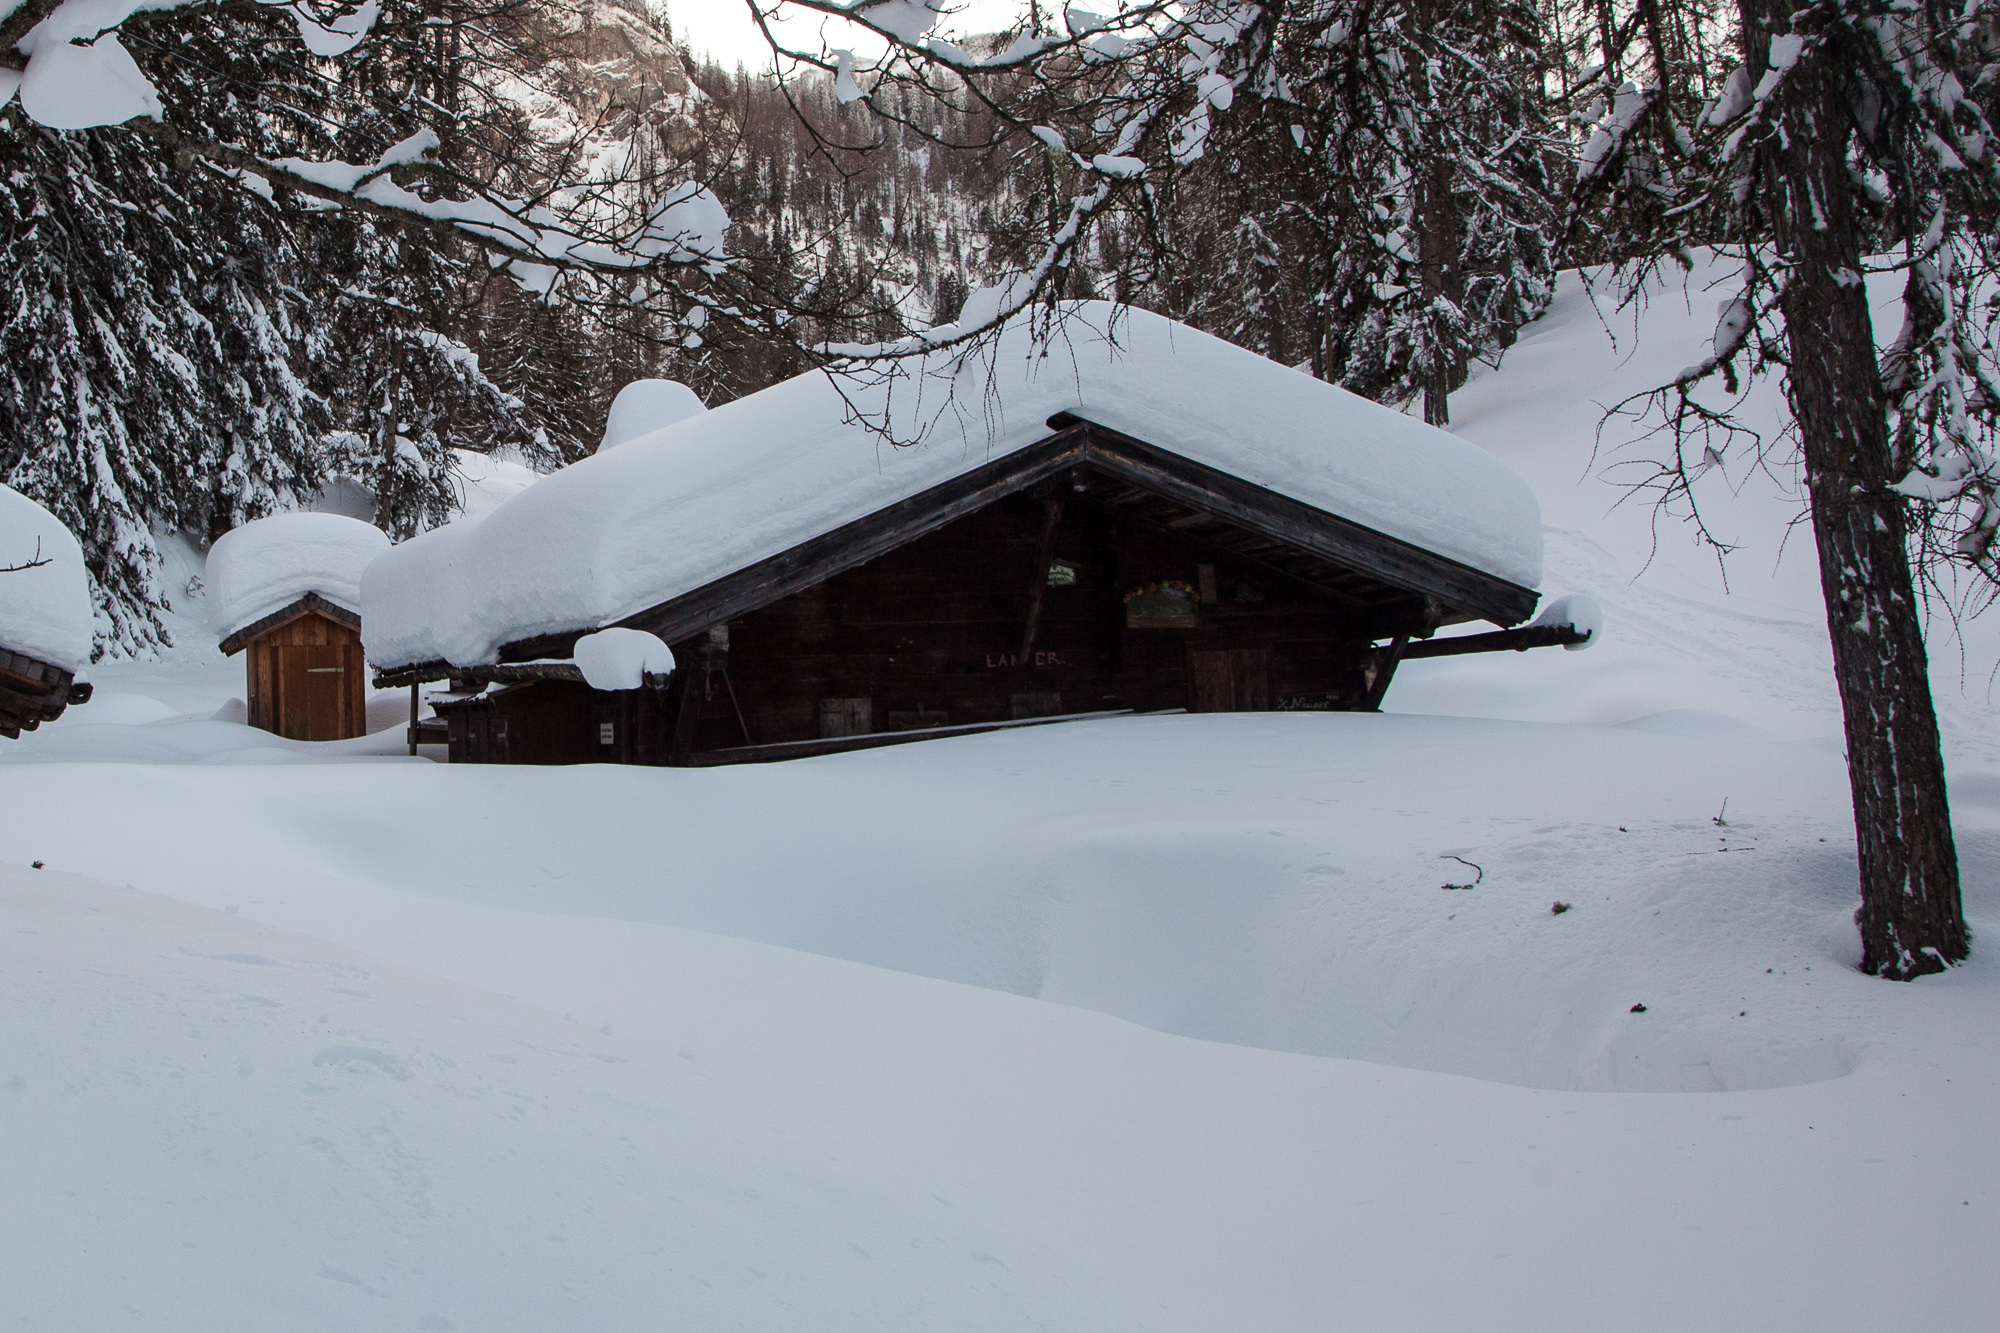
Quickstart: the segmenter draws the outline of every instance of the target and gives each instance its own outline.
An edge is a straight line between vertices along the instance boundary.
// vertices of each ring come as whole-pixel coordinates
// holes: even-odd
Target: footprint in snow
[[[314,1055],[312,1063],[317,1067],[344,1067],[356,1072],[371,1068],[396,1080],[406,1080],[412,1076],[401,1061],[388,1053],[370,1048],[353,1046],[334,1046],[323,1049]]]

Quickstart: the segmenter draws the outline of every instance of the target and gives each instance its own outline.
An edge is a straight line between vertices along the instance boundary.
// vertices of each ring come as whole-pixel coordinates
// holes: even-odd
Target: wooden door
[[[348,654],[343,643],[279,645],[277,649],[280,690],[279,734],[294,740],[319,741],[346,739],[350,733],[346,696],[350,687]]]
[[[829,698],[819,700],[819,734],[821,738],[834,738],[872,734],[872,697],[853,698]]]
[[[1194,712],[1267,711],[1270,707],[1269,668],[1269,649],[1262,647],[1190,646],[1187,651],[1188,711]]]

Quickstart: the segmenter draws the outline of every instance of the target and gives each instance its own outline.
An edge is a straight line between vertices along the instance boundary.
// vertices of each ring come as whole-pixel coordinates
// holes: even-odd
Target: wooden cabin
[[[518,532],[473,529],[418,538],[371,567],[363,596],[400,609],[380,687],[450,679],[452,693],[432,697],[455,762],[717,764],[779,759],[938,736],[1117,713],[1378,710],[1400,660],[1446,652],[1578,642],[1566,627],[1537,627],[1432,641],[1440,627],[1479,620],[1515,627],[1532,615],[1539,595],[1525,583],[1299,498],[1321,483],[1308,474],[1291,493],[1211,461],[1230,454],[1226,440],[1201,457],[1090,418],[1088,385],[1077,408],[1048,416],[1032,442],[946,469],[944,479],[885,503],[854,501],[849,520],[677,588],[610,623],[653,633],[672,647],[678,668],[665,689],[592,691],[569,658],[590,614],[579,605],[580,629],[503,639],[484,661],[408,660],[417,645],[448,641],[415,619],[427,588],[541,538],[527,510]],[[1396,444],[1418,431],[1413,445],[1491,482],[1502,542],[1527,535],[1538,563],[1539,517],[1523,484],[1473,447],[1235,348],[1220,365],[1250,382],[1227,390],[1255,398],[1265,375],[1276,394],[1319,395]],[[708,505],[742,471],[750,495],[760,459],[721,451],[736,442],[713,421],[673,429],[714,433],[717,454],[704,458],[689,441],[660,436],[661,485],[672,488],[699,461]],[[522,578],[569,559],[576,594],[609,597],[605,549],[552,542]],[[525,492],[566,516],[587,511],[556,475]],[[636,542],[668,522],[636,510],[617,542]],[[574,479],[622,495],[637,484],[609,473]],[[1459,487],[1469,524],[1487,520],[1475,487]],[[614,454],[642,475],[645,438]],[[520,597],[546,623],[549,597],[538,586]],[[1179,353],[1217,341],[1177,326]],[[865,469],[876,466],[876,446],[846,441]],[[491,541],[492,556],[473,558],[462,545]],[[764,394],[707,413],[714,420]],[[750,515],[776,507],[756,493]],[[746,409],[741,439],[761,420]],[[834,466],[800,449],[809,466]]]
[[[499,665],[458,675],[481,693],[435,701],[455,762],[712,764],[783,758],[1077,715],[1184,709],[1191,712],[1377,710],[1401,659],[1428,655],[1422,642],[1447,621],[1526,619],[1537,597],[1529,590],[1084,421],[1058,422],[1046,442],[626,619],[670,642],[680,666],[668,690],[592,691],[566,662],[575,633],[510,644],[501,656],[545,665]],[[1481,647],[1515,648],[1575,641],[1555,631],[1517,630]]]
[[[60,717],[70,705],[86,703],[91,696],[91,684],[76,677],[92,651],[93,613],[84,558],[76,538],[49,510],[15,489],[0,484],[0,737],[14,739]]]
[[[348,739],[366,734],[366,663],[361,641],[360,615],[311,592],[284,607],[242,628],[220,641],[225,656],[246,652],[248,724],[295,741],[327,741]]]

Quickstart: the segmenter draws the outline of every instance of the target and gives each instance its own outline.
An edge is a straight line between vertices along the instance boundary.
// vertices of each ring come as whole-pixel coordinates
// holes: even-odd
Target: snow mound
[[[643,688],[647,674],[664,678],[674,670],[674,658],[668,646],[654,634],[630,629],[612,628],[584,636],[574,645],[574,660],[592,689],[611,691]]]
[[[640,379],[627,384],[615,397],[608,412],[605,432],[596,452],[603,453],[635,439],[705,412],[707,408],[693,390],[680,382],[662,379]]]
[[[0,576],[0,647],[75,673],[89,661],[92,641],[92,614],[87,575],[80,546],[64,525],[41,505],[12,489],[0,484],[0,567],[35,564]]]
[[[501,644],[542,634],[601,628],[1047,438],[1050,417],[1067,411],[1527,587],[1541,581],[1540,509],[1526,482],[1486,452],[1413,419],[1153,313],[1092,302],[1067,306],[1054,345],[1039,344],[1019,321],[978,353],[935,352],[891,378],[835,382],[822,372],[809,373],[645,435],[544,478],[474,527],[452,524],[404,543],[371,567],[364,582],[364,637],[371,660],[386,667],[441,660],[467,666],[492,661]]]
[[[216,906],[252,899],[277,924],[360,923],[357,904],[399,899],[396,920],[348,941],[373,950],[404,939],[399,922],[447,901],[481,912],[531,914],[533,938],[570,966],[598,955],[551,946],[566,920],[701,931],[1059,1003],[1202,1040],[1462,1075],[1549,1090],[1696,1092],[1784,1087],[1842,1078],[1880,1049],[1883,985],[1854,972],[1852,824],[1840,751],[1672,729],[1598,728],[1365,714],[1273,713],[1105,719],[734,769],[441,765],[409,758],[401,730],[321,747],[218,722],[46,730],[0,753],[0,859],[34,859]],[[2000,899],[2000,773],[1958,770],[1958,831],[1975,931],[1986,932]],[[477,838],[438,839],[469,810],[480,812]],[[104,837],[104,810],[118,811],[119,837]]]
[[[205,581],[212,629],[222,639],[313,592],[341,607],[359,610],[361,574],[370,561],[390,550],[389,540],[379,529],[355,519],[329,513],[287,513],[253,521],[226,534],[215,543],[208,556]]]

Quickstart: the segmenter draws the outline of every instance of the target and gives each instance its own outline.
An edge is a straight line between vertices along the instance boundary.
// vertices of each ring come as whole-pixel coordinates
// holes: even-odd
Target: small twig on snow
[[[1450,859],[1474,869],[1476,873],[1474,882],[1467,884],[1456,884],[1447,882],[1440,887],[1446,890],[1470,890],[1483,880],[1483,868],[1476,864],[1455,855],[1443,854],[1442,859]]]

